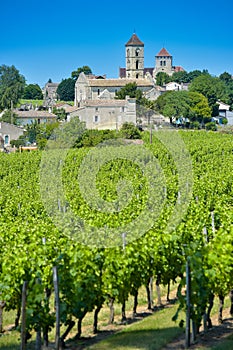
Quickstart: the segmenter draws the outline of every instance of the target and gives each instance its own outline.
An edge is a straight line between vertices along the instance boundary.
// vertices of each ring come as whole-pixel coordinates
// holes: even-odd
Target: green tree
[[[170,122],[172,122],[179,117],[183,116],[184,117],[188,117],[192,122],[197,121],[200,123],[210,121],[211,113],[211,108],[209,107],[208,100],[205,96],[200,93],[195,92],[183,91],[169,91],[158,97],[156,101],[156,109],[164,115],[170,118]]]
[[[170,91],[166,92],[162,95],[156,100],[156,109],[164,115],[164,116],[169,117],[171,123],[176,119],[182,116],[185,117],[189,116],[190,110],[190,103],[188,95],[189,94],[185,91]]]
[[[25,99],[29,99],[34,100],[32,99],[42,100],[43,98],[42,90],[38,84],[30,84],[25,87],[24,92],[22,97]]]
[[[193,121],[197,121],[201,123],[203,122],[210,121],[211,117],[211,109],[208,103],[208,102],[207,98],[203,95],[197,92],[188,92],[188,97],[189,95],[191,114],[190,112],[189,118]]]
[[[120,130],[120,133],[123,138],[130,139],[141,139],[141,134],[137,127],[132,123],[128,122],[127,122],[123,124]]]
[[[233,81],[232,77],[230,73],[225,72],[221,74],[220,73],[219,79],[223,81],[227,84],[232,82]]]
[[[116,99],[125,99],[127,95],[128,96],[131,98],[136,98],[137,102],[139,102],[142,98],[142,91],[137,88],[137,86],[136,82],[132,82],[134,83],[129,83],[127,84],[119,90],[116,94]]]
[[[19,99],[22,97],[25,85],[25,80],[24,76],[20,74],[18,70],[13,65],[11,66],[2,65],[1,67],[0,65],[0,110],[11,107],[11,103],[13,103],[13,105],[16,105]]]
[[[75,80],[77,80],[81,72],[82,74],[82,71],[85,75],[89,75],[92,74],[92,71],[90,67],[88,66],[83,66],[78,68],[77,69],[77,70],[72,72],[71,75],[71,77]]]
[[[71,78],[66,79],[62,80],[62,82],[58,85],[57,92],[58,95],[60,100],[67,101],[72,101],[74,100],[75,92],[75,80]]]
[[[172,81],[179,83],[179,84],[184,83],[188,83],[189,81],[189,73],[188,73],[185,71],[181,71],[177,72],[174,72],[172,76]]]
[[[229,102],[227,90],[225,83],[218,78],[217,77],[213,77],[209,74],[202,74],[193,80],[189,88],[189,91],[194,92],[198,92],[204,95],[208,100],[209,104],[212,109],[212,115],[214,115],[215,108],[217,100],[220,100],[227,103]]]
[[[156,84],[159,86],[163,86],[172,80],[174,79],[170,77],[167,73],[163,72],[158,72],[158,74],[156,76]]]
[[[10,110],[6,110],[0,119],[2,121],[8,123],[17,125],[17,116],[14,112],[9,109]]]
[[[188,82],[192,82],[195,78],[203,74],[207,74],[207,72],[205,71],[201,72],[203,71],[197,70],[193,70],[195,71],[190,71],[188,74]]]

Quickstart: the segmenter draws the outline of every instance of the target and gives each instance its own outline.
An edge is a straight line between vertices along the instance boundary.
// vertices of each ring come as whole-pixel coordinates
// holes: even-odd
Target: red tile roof
[[[176,72],[184,71],[184,68],[180,66],[175,66],[174,69],[175,73]]]
[[[135,33],[134,33],[127,43],[126,42],[125,46],[144,46],[144,44],[138,37]]]
[[[162,48],[158,54],[155,56],[162,56],[171,57],[171,56],[165,48]]]

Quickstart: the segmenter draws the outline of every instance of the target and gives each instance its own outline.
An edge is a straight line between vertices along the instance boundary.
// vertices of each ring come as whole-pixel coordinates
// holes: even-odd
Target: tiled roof
[[[50,113],[46,111],[31,110],[27,111],[20,111],[16,110],[14,111],[17,116],[17,117],[22,118],[56,118],[56,115],[52,113]]]
[[[184,71],[183,67],[179,66],[175,66],[174,69],[175,73],[176,72]]]
[[[110,99],[112,100],[89,100],[85,101],[84,106],[90,107],[99,106],[125,106],[126,102],[126,100]]]
[[[162,56],[171,57],[171,56],[165,48],[162,48],[158,54],[155,56]]]
[[[129,83],[131,83],[136,82],[137,86],[152,86],[152,83],[147,79],[127,79],[121,78],[123,79],[90,79],[89,82],[90,86],[93,87],[122,87]]]
[[[126,42],[125,46],[144,46],[144,44],[138,37],[135,33],[134,33],[127,43]]]

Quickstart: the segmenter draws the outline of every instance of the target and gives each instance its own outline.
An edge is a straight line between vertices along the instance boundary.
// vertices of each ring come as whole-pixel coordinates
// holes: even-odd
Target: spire
[[[138,37],[135,33],[134,33],[127,43],[126,42],[125,46],[144,46],[144,44]]]
[[[158,54],[155,56],[162,56],[171,57],[171,56],[165,48],[162,48]]]

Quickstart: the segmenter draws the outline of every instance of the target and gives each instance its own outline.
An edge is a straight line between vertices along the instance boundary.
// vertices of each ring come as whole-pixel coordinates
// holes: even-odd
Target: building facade
[[[116,130],[120,129],[122,125],[126,122],[130,122],[136,125],[136,100],[128,97],[124,100],[111,99],[97,100],[88,100],[83,103],[81,107],[73,107],[70,111],[67,116],[67,122],[73,117],[79,117],[80,121],[85,123],[87,129],[99,129],[97,130],[105,129]]]
[[[41,124],[51,122],[55,122],[57,118],[57,117],[55,114],[51,113],[48,111],[43,111],[31,109],[32,110],[23,110],[25,111],[18,110],[14,110],[15,115],[16,113],[17,120],[20,125],[29,125],[34,123]]]
[[[16,140],[21,136],[23,135],[24,131],[23,129],[15,125],[8,123],[4,122],[0,122],[0,131],[1,143],[4,149],[10,146],[10,141],[12,140]]]
[[[150,90],[155,86],[152,80],[148,78],[136,79],[96,79],[90,78],[83,73],[81,73],[78,78],[75,85],[75,97],[74,106],[81,106],[83,102],[90,100],[99,100],[114,99],[118,91],[127,84],[132,82],[136,82],[139,89],[144,93]]]

